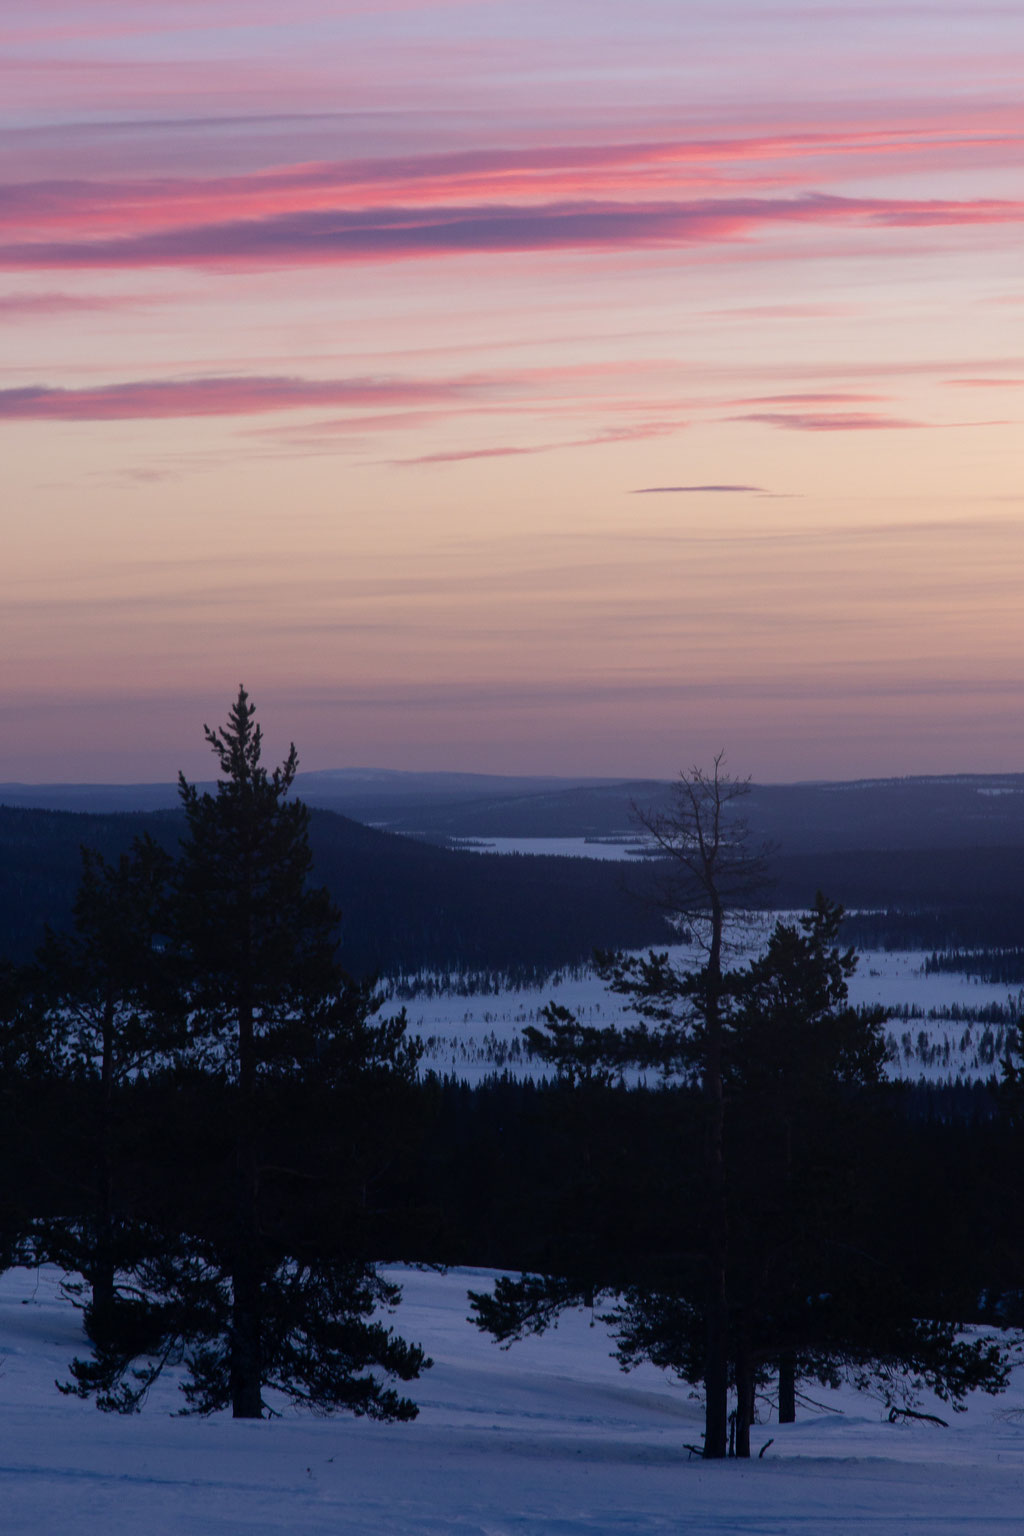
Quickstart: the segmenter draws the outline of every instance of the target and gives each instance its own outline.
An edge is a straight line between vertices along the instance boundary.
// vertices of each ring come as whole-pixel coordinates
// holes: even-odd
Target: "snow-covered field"
[[[984,1023],[970,1023],[970,1015],[990,1004],[1017,1003],[1017,992],[1003,983],[983,983],[961,974],[924,975],[926,952],[863,951],[849,990],[854,1004],[881,1004],[895,1013],[887,1028],[898,1053],[890,1069],[894,1075],[938,1081],[985,1078],[998,1071],[1004,1038],[996,1026],[986,1041]],[[582,974],[557,976],[545,986],[472,993],[413,997],[406,1005],[410,1029],[427,1044],[425,1065],[475,1082],[498,1069],[539,1076],[541,1065],[522,1052],[521,1035],[526,1024],[540,1024],[540,1011],[552,1000],[577,1012],[585,1024],[604,1026],[629,1021],[623,999],[609,992],[595,975],[586,970]],[[698,962],[694,950],[678,945],[672,958],[684,967]],[[965,1017],[955,1021],[927,1018],[928,1011],[957,1008]],[[897,1013],[904,1008],[920,1010],[923,1016],[905,1019]]]
[[[124,1420],[58,1394],[53,1384],[83,1343],[76,1312],[60,1297],[56,1272],[15,1270],[0,1278],[0,1531],[6,1536],[183,1536],[378,1533],[382,1536],[495,1536],[721,1532],[768,1536],[932,1536],[1016,1536],[1024,1526],[1024,1375],[1019,1371],[1006,1397],[977,1399],[944,1430],[924,1423],[890,1425],[878,1403],[850,1392],[813,1394],[823,1407],[803,1407],[793,1427],[766,1421],[753,1432],[753,1455],[771,1438],[765,1457],[746,1463],[704,1464],[682,1448],[699,1437],[702,1412],[687,1390],[650,1366],[624,1375],[610,1359],[604,1326],[584,1314],[567,1317],[556,1331],[503,1352],[466,1323],[466,1288],[487,1288],[488,1273],[398,1273],[407,1295],[396,1319],[403,1333],[422,1342],[436,1363],[412,1389],[422,1411],[413,1424],[390,1426],[344,1418],[319,1420],[291,1412],[272,1422],[172,1418],[180,1400],[170,1383],[161,1385],[142,1414]]]

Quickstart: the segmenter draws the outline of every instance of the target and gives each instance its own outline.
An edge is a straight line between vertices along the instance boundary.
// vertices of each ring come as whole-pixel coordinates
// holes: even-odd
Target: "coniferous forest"
[[[213,793],[181,780],[179,813],[82,819],[93,841],[76,855],[76,893],[66,901],[67,847],[58,817],[18,811],[26,901],[0,980],[0,1263],[56,1262],[81,1308],[88,1348],[69,1362],[59,1390],[132,1413],[167,1366],[180,1371],[183,1410],[259,1419],[284,1401],[398,1421],[416,1415],[417,1379],[431,1363],[403,1330],[399,1291],[381,1271],[388,1262],[479,1265],[507,1272],[494,1291],[473,1296],[473,1323],[502,1344],[552,1326],[564,1309],[586,1304],[609,1318],[621,1362],[652,1361],[704,1392],[704,1457],[748,1456],[756,1393],[770,1393],[784,1422],[810,1383],[854,1379],[882,1392],[894,1415],[912,1412],[922,1383],[956,1410],[970,1389],[1001,1390],[1024,1318],[1024,1223],[1017,1194],[1024,1171],[1024,1088],[1016,1027],[991,1082],[933,1089],[886,1073],[885,1011],[852,1006],[847,987],[858,961],[839,904],[819,892],[773,927],[759,955],[740,961],[734,946],[746,912],[764,903],[770,856],[745,830],[745,786],[720,762],[681,778],[675,799],[645,823],[660,852],[626,921],[613,865],[545,872],[547,861],[511,860],[485,900],[488,861],[408,843],[393,863],[383,853],[362,915],[358,886],[346,889],[344,914],[321,881],[356,844],[386,850],[384,836],[308,810],[294,794],[297,753],[268,768],[253,705],[241,689],[223,728],[205,730],[219,776]],[[526,1034],[541,1069],[534,1078],[495,1075],[476,1087],[426,1071],[401,1011],[381,1006],[373,972],[452,961],[449,902],[457,914],[461,963],[544,969],[597,951],[594,965],[632,1022],[598,1027],[556,1005]],[[701,958],[684,969],[669,958],[667,940],[685,928]],[[458,866],[441,899],[431,877]]]

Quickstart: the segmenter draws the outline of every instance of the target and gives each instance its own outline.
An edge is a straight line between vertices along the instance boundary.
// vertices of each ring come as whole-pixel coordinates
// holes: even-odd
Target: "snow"
[[[635,1022],[622,998],[608,991],[588,967],[573,973],[559,974],[541,987],[508,988],[500,991],[413,997],[406,1005],[410,1031],[427,1044],[424,1066],[477,1082],[494,1071],[506,1069],[521,1075],[542,1076],[542,1064],[521,1053],[521,1032],[527,1024],[540,1025],[542,1008],[554,1001],[576,1013],[585,1024],[600,1027]],[[989,1004],[1018,1004],[1017,990],[1002,983],[984,983],[959,973],[925,974],[926,951],[862,951],[849,989],[850,1001],[858,1005],[880,1004],[891,1009],[915,1007],[924,1011],[957,1005],[966,1015]],[[984,1024],[973,1024],[967,1045],[961,1048],[967,1022],[895,1017],[886,1030],[901,1047],[899,1058],[889,1069],[895,1075],[938,1081],[987,1077],[998,1070],[999,1050],[986,1061],[980,1051]],[[700,962],[694,949],[680,945],[669,950],[673,962],[684,968]],[[758,925],[748,954],[759,948],[775,918],[792,919],[792,913],[775,913]],[[921,1032],[939,1052],[933,1060],[922,1060],[917,1041]],[[909,1034],[914,1054],[908,1057],[900,1045],[905,1034]],[[743,963],[741,954],[731,963]]]
[[[143,1413],[125,1420],[58,1394],[53,1384],[83,1345],[77,1314],[61,1296],[57,1272],[21,1269],[0,1276],[0,1530],[4,1535],[201,1536],[305,1536],[369,1532],[387,1536],[581,1536],[716,1532],[750,1536],[911,1536],[1018,1536],[1024,1505],[1024,1378],[1019,1371],[1006,1398],[979,1398],[947,1428],[888,1423],[878,1403],[850,1392],[812,1394],[835,1411],[807,1410],[793,1427],[764,1422],[753,1431],[753,1450],[773,1439],[763,1460],[712,1464],[688,1458],[683,1444],[699,1439],[702,1411],[687,1389],[649,1366],[625,1375],[609,1357],[606,1331],[590,1314],[571,1314],[552,1333],[502,1351],[467,1323],[467,1288],[486,1289],[491,1273],[392,1271],[406,1289],[397,1326],[424,1344],[436,1363],[411,1390],[422,1411],[413,1425],[380,1425],[343,1417],[320,1421],[289,1411],[277,1421],[171,1418],[181,1402],[171,1383],[160,1383]]]

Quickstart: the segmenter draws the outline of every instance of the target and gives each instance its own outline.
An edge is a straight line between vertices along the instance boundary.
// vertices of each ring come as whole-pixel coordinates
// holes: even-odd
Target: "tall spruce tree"
[[[139,1235],[120,1188],[127,1160],[132,1118],[123,1099],[146,1073],[165,1065],[175,1045],[173,1017],[166,1004],[162,947],[166,933],[169,857],[149,836],[136,839],[130,851],[111,864],[94,850],[82,848],[82,876],[73,909],[73,927],[66,933],[49,932],[24,978],[24,1007],[49,1073],[76,1089],[82,1123],[78,1129],[84,1153],[84,1187],[69,1189],[71,1211],[36,1225],[36,1255],[60,1262],[67,1271],[82,1275],[90,1297],[84,1316],[91,1338],[101,1337],[115,1299],[115,1270],[135,1249]],[[73,1294],[84,1289],[79,1282],[69,1282]]]
[[[312,888],[307,808],[289,795],[299,761],[294,747],[273,772],[262,764],[262,734],[246,691],[241,687],[223,730],[203,729],[223,774],[212,795],[179,778],[187,829],[173,878],[170,955],[192,1066],[215,1085],[215,1102],[228,1110],[234,1147],[228,1195],[183,1206],[182,1231],[164,1231],[161,1241],[122,1283],[122,1327],[91,1360],[73,1363],[74,1392],[96,1395],[100,1406],[128,1411],[138,1406],[165,1363],[185,1364],[189,1408],[202,1413],[229,1406],[234,1417],[262,1418],[267,1388],[328,1412],[340,1407],[382,1418],[410,1418],[416,1407],[384,1383],[388,1376],[410,1381],[428,1361],[373,1316],[396,1305],[400,1293],[344,1234],[324,1232],[315,1243],[295,1242],[295,1224],[279,1218],[281,1167],[274,1168],[270,1199],[265,1153],[288,1103],[293,1125],[295,1091],[345,1089],[351,1103],[353,1084],[403,1083],[415,1074],[417,1052],[405,1038],[403,1018],[374,1021],[375,995],[346,977],[336,960],[337,915],[325,890]]]
[[[193,1039],[208,1060],[217,1058],[236,1087],[236,1182],[233,1232],[230,1239],[231,1323],[228,1361],[233,1416],[262,1417],[263,1354],[261,1296],[264,1268],[260,1235],[257,1083],[261,1065],[278,1052],[291,1022],[337,980],[333,970],[335,916],[325,892],[306,888],[311,865],[306,807],[288,797],[298,765],[294,743],[283,765],[270,772],[261,764],[262,734],[245,690],[241,688],[223,732],[203,727],[223,774],[215,794],[201,793],[180,774],[179,789],[189,829],[177,868],[177,957],[181,964]]]

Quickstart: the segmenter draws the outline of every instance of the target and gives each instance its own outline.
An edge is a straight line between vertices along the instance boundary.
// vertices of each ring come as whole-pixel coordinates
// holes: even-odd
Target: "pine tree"
[[[82,1275],[91,1296],[85,1315],[90,1336],[100,1338],[115,1300],[115,1271],[136,1248],[136,1225],[124,1205],[119,1185],[127,1157],[119,1098],[150,1071],[165,1064],[174,1048],[173,1022],[166,1003],[162,949],[167,917],[166,896],[170,859],[150,837],[142,837],[112,865],[94,850],[82,848],[82,875],[73,910],[73,927],[67,934],[49,932],[25,978],[27,1014],[34,1022],[37,1049],[46,1060],[46,1070],[78,1089],[86,1120],[82,1130],[92,1185],[73,1214],[37,1225],[36,1253]],[[71,1293],[82,1294],[81,1284],[69,1282]]]
[[[101,1406],[129,1411],[138,1406],[165,1363],[184,1363],[189,1410],[208,1412],[230,1405],[234,1417],[260,1418],[266,1410],[265,1391],[277,1391],[324,1411],[345,1407],[380,1418],[411,1418],[416,1407],[384,1384],[383,1376],[412,1380],[426,1363],[422,1352],[373,1318],[376,1310],[393,1308],[399,1295],[360,1250],[347,1251],[343,1234],[325,1233],[315,1246],[295,1246],[293,1229],[270,1210],[263,1150],[295,1091],[407,1083],[415,1073],[417,1052],[404,1037],[404,1017],[376,1022],[373,990],[349,981],[336,960],[337,915],[325,890],[310,887],[309,812],[290,795],[298,763],[295,747],[272,773],[262,765],[262,735],[243,687],[222,730],[203,729],[222,771],[215,794],[201,793],[181,775],[179,782],[187,829],[174,875],[170,959],[189,1042],[190,1064],[212,1079],[232,1122],[233,1166],[228,1198],[184,1200],[183,1231],[168,1230],[122,1285],[122,1334],[112,1333],[93,1361],[75,1361],[73,1391],[96,1395]]]
[[[25,1134],[23,1111],[27,1085],[46,1072],[48,1063],[40,1041],[40,1032],[35,1009],[26,1005],[24,968],[15,966],[0,957],[0,1157],[0,1273],[16,1262],[25,1262],[28,1257],[26,1238],[36,1214],[32,1206],[32,1194],[20,1163],[28,1138]]]
[[[283,765],[270,773],[261,764],[262,736],[244,688],[240,690],[224,731],[203,730],[224,774],[213,796],[178,778],[188,829],[177,872],[177,941],[193,1039],[207,1060],[218,1060],[236,1085],[236,1187],[231,1252],[231,1322],[228,1367],[234,1417],[261,1417],[263,1371],[261,1325],[262,1258],[259,1225],[259,1180],[256,1088],[259,1071],[313,991],[318,998],[325,982],[332,981],[334,915],[324,892],[310,893],[306,885],[311,863],[307,812],[301,802],[286,799],[298,766],[294,743]]]

